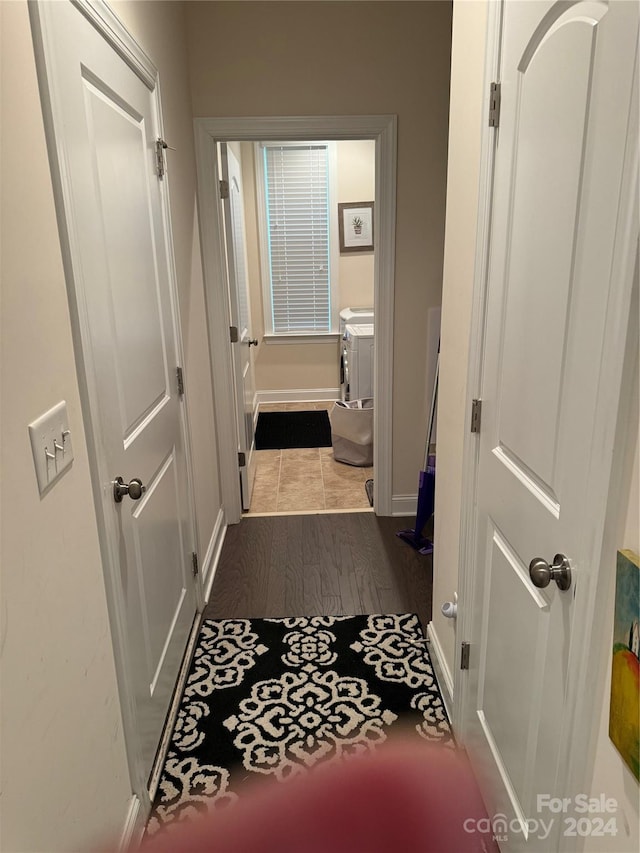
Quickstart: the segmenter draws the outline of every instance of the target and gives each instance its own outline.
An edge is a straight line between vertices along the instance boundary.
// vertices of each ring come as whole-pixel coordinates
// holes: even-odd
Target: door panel
[[[528,575],[528,570],[499,531],[489,525],[487,580],[488,603],[484,633],[486,646],[482,654],[484,669],[479,703],[483,713],[483,727],[486,733],[491,735],[495,750],[504,767],[503,774],[521,802],[525,799],[525,772],[528,765],[528,742],[532,737],[535,741],[540,700],[536,692],[536,678],[531,676],[544,666],[546,641],[548,630],[549,603],[539,590],[532,587]],[[509,673],[509,686],[505,691],[504,673]],[[520,697],[517,703],[512,701],[512,695]],[[499,626],[499,630],[492,630],[491,626]],[[530,638],[536,638],[533,646]]]
[[[537,810],[537,795],[564,796],[562,752],[567,742],[570,719],[566,704],[573,676],[569,663],[576,644],[576,589],[599,570],[591,544],[595,532],[584,524],[589,504],[587,486],[605,328],[607,302],[615,240],[638,29],[636,4],[579,1],[571,3],[535,2],[504,3],[501,54],[502,104],[496,146],[482,380],[482,425],[479,439],[476,615],[472,635],[472,662],[465,719],[468,734],[466,743],[486,797],[489,814],[503,813],[513,824],[501,846],[505,851],[558,849],[562,821],[556,820],[550,836],[542,839],[533,822],[542,817]],[[570,557],[573,586],[562,592],[553,581],[543,589],[533,586],[528,565],[535,556],[551,561],[558,552]]]
[[[148,612],[156,616],[145,626],[148,633],[148,659],[147,678],[153,695],[158,673],[166,654],[167,626],[171,626],[178,616],[184,599],[188,578],[175,570],[184,563],[181,556],[186,550],[179,521],[180,517],[180,490],[176,467],[176,456],[173,450],[156,476],[150,481],[143,499],[131,506],[131,523],[133,535],[136,573],[148,604]]]
[[[115,102],[115,92],[109,99],[93,85],[87,84],[86,110],[89,141],[95,157],[94,168],[101,207],[111,293],[112,325],[117,377],[125,428],[130,430],[139,423],[141,414],[147,412],[164,396],[168,381],[164,331],[162,321],[156,251],[150,206],[148,163],[149,154],[144,135],[144,118],[135,114],[132,105]]]
[[[231,324],[238,328],[238,341],[234,345],[234,373],[237,414],[238,452],[244,453],[246,465],[240,467],[240,473],[243,510],[249,510],[256,466],[253,454],[255,447],[255,385],[250,326],[251,322],[250,304],[241,167],[235,155],[226,143],[221,143],[220,148],[222,176],[229,186],[229,196],[224,203],[224,215],[231,308],[232,315]]]
[[[193,534],[190,512],[182,407],[174,379],[178,358],[178,327],[173,305],[169,248],[163,218],[164,198],[160,179],[156,173],[155,142],[160,133],[156,89],[139,77],[72,3],[42,3],[38,13],[44,24],[45,62],[53,109],[53,127],[64,195],[64,219],[82,336],[82,356],[90,397],[90,421],[94,426],[100,477],[106,546],[119,570],[115,597],[125,628],[127,690],[134,699],[135,743],[128,746],[135,752],[140,777],[146,780],[151,769],[196,610],[195,585],[190,566]],[[139,502],[125,496],[119,504],[113,500],[113,480],[120,475],[126,483],[137,476],[147,488]]]
[[[582,144],[588,105],[589,84],[593,68],[593,46],[596,28],[579,17],[555,24],[540,42],[541,32],[535,32],[536,50],[529,44],[518,67],[519,74],[512,108],[515,114],[511,177],[512,207],[505,249],[506,277],[511,284],[505,294],[507,303],[503,349],[500,355],[499,438],[504,451],[527,467],[547,491],[555,495],[554,478],[557,449],[557,427],[565,363],[565,332],[569,311],[578,221],[576,215],[583,169],[584,152]],[[563,74],[567,56],[572,58],[573,74]]]

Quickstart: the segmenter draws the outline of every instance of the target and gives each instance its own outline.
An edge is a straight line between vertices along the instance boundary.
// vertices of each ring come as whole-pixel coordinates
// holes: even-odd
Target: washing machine
[[[345,371],[345,350],[346,352],[345,336],[346,326],[349,324],[373,324],[374,320],[374,311],[373,307],[364,307],[358,308],[346,307],[340,311],[339,344],[338,356],[339,360],[340,392],[342,401],[349,398],[345,396],[346,392]]]
[[[341,400],[346,401],[360,399],[373,396],[374,360],[374,327],[372,323],[363,324],[346,324],[344,336],[342,342],[342,355]]]
[[[374,311],[373,307],[354,308],[348,307],[341,310],[339,314],[340,320],[340,337],[343,338],[347,324],[369,324],[374,322]]]

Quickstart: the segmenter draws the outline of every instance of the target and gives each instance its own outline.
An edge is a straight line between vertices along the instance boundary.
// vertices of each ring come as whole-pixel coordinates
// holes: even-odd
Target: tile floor
[[[364,486],[366,480],[373,477],[373,468],[356,467],[335,461],[331,446],[320,448],[272,450],[256,451],[257,468],[249,514],[259,514],[271,512],[293,512],[321,510],[371,509]],[[261,404],[260,411],[299,411],[324,409],[331,410],[333,403],[313,403]]]

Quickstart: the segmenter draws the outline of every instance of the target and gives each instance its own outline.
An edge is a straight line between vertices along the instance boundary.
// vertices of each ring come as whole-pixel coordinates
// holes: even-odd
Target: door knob
[[[544,588],[548,586],[551,580],[555,580],[560,590],[565,591],[569,589],[571,585],[571,572],[569,560],[564,554],[556,554],[551,565],[543,558],[537,557],[532,560],[529,565],[529,571],[530,577],[534,585],[539,588]]]
[[[258,347],[258,339],[249,339],[247,342],[247,343],[249,347],[254,346]]]
[[[139,478],[133,478],[129,484],[125,483],[121,477],[117,477],[113,482],[114,500],[117,503],[122,502],[124,496],[128,495],[133,500],[139,500],[146,489]]]

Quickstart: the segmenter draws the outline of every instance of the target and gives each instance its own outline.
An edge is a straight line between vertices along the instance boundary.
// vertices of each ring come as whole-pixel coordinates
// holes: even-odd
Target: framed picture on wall
[[[340,250],[340,254],[356,252],[371,252],[374,247],[373,216],[374,202],[358,202],[354,203],[338,203],[338,210]]]

